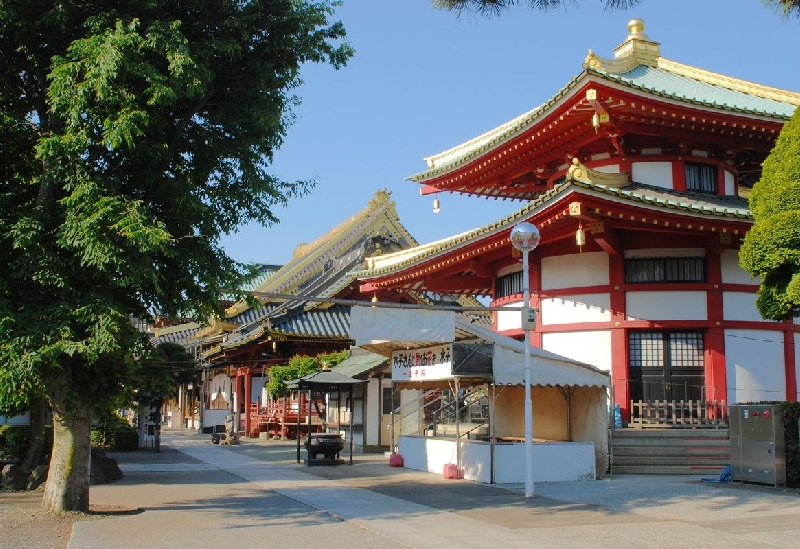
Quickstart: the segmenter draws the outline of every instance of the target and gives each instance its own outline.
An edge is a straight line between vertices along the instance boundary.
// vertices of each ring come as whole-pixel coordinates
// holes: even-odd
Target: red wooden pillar
[[[792,402],[797,401],[797,378],[795,340],[794,323],[792,319],[783,321],[785,328],[783,332],[784,336],[784,358],[786,386],[786,400]]]
[[[628,363],[627,331],[624,327],[626,315],[626,295],[623,289],[624,279],[624,257],[609,254],[610,309],[611,313],[611,377],[614,388],[614,404],[619,404],[623,420],[630,421],[630,411],[629,406],[630,396]]]
[[[708,246],[707,263],[708,282],[710,286],[706,292],[708,320],[711,324],[705,335],[705,382],[704,399],[718,402],[725,401],[727,405],[727,380],[725,356],[724,321],[722,282],[721,251],[718,242],[714,241]]]
[[[252,383],[252,372],[250,368],[245,369],[244,389],[245,397],[243,401],[244,402],[245,424],[245,432],[247,436],[251,436],[252,420],[250,412],[251,405]]]

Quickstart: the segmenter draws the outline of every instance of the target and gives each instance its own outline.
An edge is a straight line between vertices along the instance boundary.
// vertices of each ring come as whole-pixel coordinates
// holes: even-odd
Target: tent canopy
[[[329,370],[320,370],[298,379],[286,382],[287,389],[296,390],[315,390],[321,392],[328,392],[349,391],[353,386],[366,383],[366,380],[360,380]]]
[[[354,339],[359,347],[391,358],[393,351],[422,348],[446,342],[485,343],[492,345],[492,375],[495,383],[505,385],[524,385],[525,344],[473,323],[467,318],[452,311],[385,309],[374,307],[354,307],[351,311],[350,337]],[[561,356],[531,345],[528,350],[530,358],[532,386],[580,386],[611,387],[610,374],[593,366]]]

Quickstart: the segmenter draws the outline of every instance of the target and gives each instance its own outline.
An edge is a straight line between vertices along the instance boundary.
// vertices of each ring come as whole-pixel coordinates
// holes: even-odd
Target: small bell
[[[582,252],[582,248],[586,242],[585,232],[582,227],[580,223],[575,236],[577,246],[579,247],[580,252]]]

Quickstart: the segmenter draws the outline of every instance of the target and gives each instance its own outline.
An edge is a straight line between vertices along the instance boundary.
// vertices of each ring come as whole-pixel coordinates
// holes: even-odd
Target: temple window
[[[495,288],[495,299],[503,298],[508,296],[521,294],[523,293],[522,282],[522,271],[518,271],[497,278]]]
[[[666,258],[637,258],[625,260],[625,283],[630,284],[667,283],[701,282],[705,282],[705,258],[690,257]]]
[[[628,335],[628,343],[631,399],[635,401],[676,400],[702,400],[704,391],[704,333],[695,331],[679,332],[630,331]]]
[[[713,194],[717,194],[718,190],[717,179],[717,167],[712,165],[686,162],[685,167],[686,190]]]

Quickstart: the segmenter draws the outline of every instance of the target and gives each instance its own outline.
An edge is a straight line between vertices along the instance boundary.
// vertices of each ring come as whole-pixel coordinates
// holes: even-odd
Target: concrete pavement
[[[486,485],[463,480],[447,480],[441,475],[390,467],[384,455],[354,455],[354,463],[332,467],[309,467],[296,463],[296,446],[291,442],[246,439],[238,446],[212,446],[209,436],[180,431],[166,431],[159,455],[149,451],[113,454],[126,476],[121,482],[91,487],[91,504],[137,508],[141,511],[74,523],[69,549],[151,548],[155,545],[174,548],[249,547],[294,547],[447,548],[451,547],[656,548],[706,547],[749,548],[800,547],[800,499],[796,490],[753,485],[702,483],[698,477],[624,475],[597,481],[536,483],[534,498],[524,498],[524,485]]]

